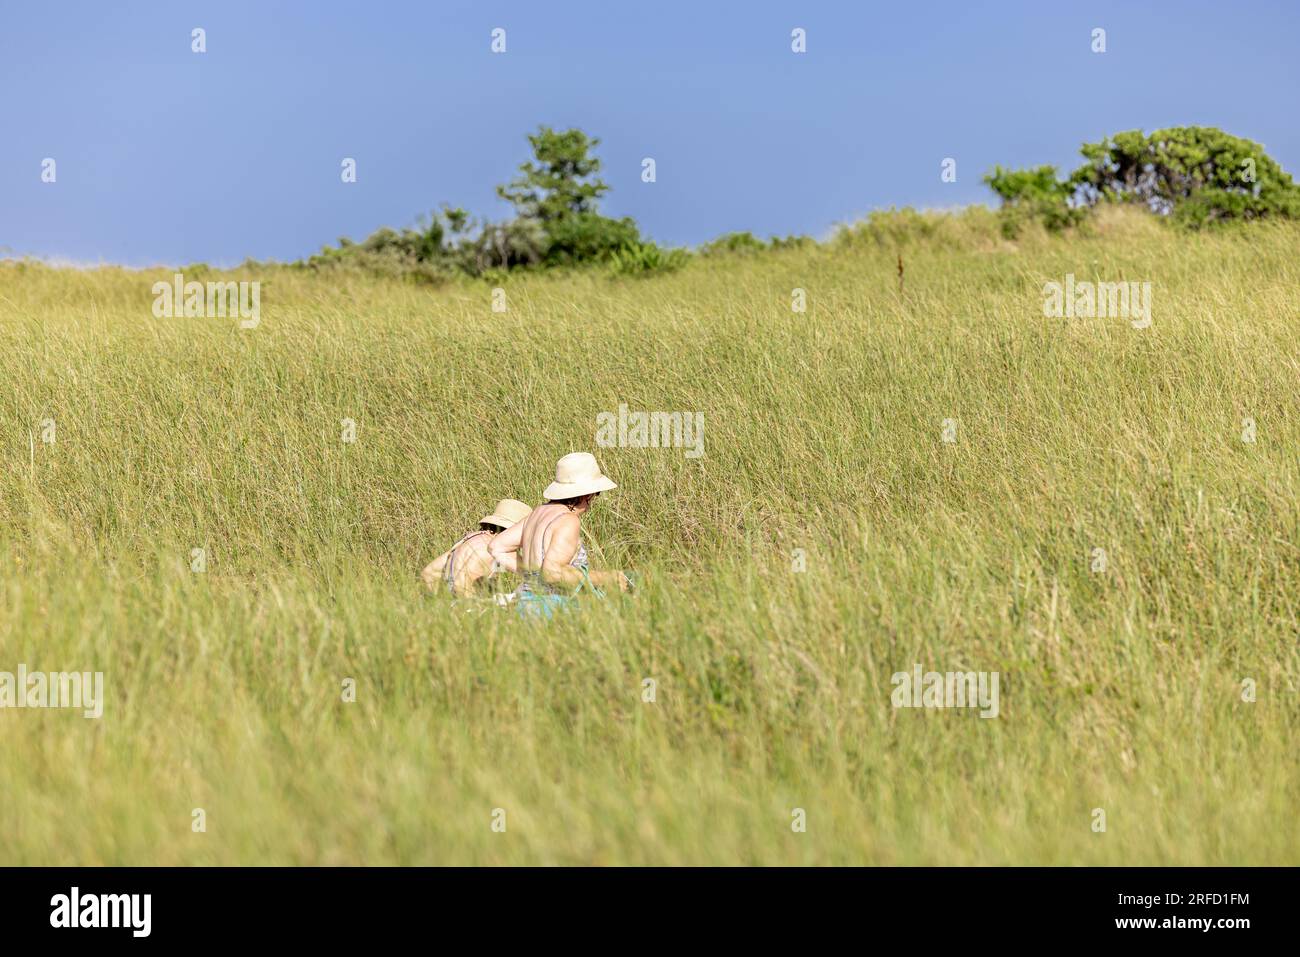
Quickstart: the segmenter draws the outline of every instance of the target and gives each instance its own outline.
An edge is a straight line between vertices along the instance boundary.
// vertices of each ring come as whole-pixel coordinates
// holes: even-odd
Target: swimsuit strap
[[[587,562],[585,546],[580,540],[578,548],[569,564],[574,567],[585,569]],[[542,552],[539,564],[544,563],[546,550],[545,537],[546,533],[567,511],[567,509],[549,520],[542,528]]]
[[[520,586],[519,595],[531,598],[535,586],[542,594],[558,595],[557,587],[545,582],[540,565],[544,564],[547,548],[545,541],[546,532],[565,515],[564,511],[548,519],[541,529],[542,539],[542,552],[539,558],[539,569],[522,572],[523,581]],[[591,585],[587,572],[587,557],[585,547],[580,539],[578,548],[569,564],[582,572],[584,583],[593,591],[600,595],[600,590]],[[575,590],[575,594],[583,588],[581,582]]]
[[[545,541],[546,533],[556,521],[563,517],[564,511],[562,511],[549,519],[547,523],[542,527],[541,540],[542,553],[539,557],[539,565],[544,563],[545,555],[547,548]]]
[[[590,592],[598,597],[605,598],[605,592],[593,584],[589,577],[588,567],[584,564],[578,567],[582,574],[583,582],[575,590],[575,594],[581,590],[584,584]]]
[[[445,569],[444,580],[454,595],[454,572],[456,553],[460,546],[469,540],[479,535],[492,534],[486,530],[480,529],[466,534],[452,546],[448,554],[448,559]]]

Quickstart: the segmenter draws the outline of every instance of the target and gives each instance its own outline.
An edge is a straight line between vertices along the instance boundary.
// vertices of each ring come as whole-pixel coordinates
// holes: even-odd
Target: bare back
[[[614,586],[625,591],[629,584],[626,576],[617,571],[590,571],[587,550],[581,541],[581,517],[589,509],[595,493],[575,500],[578,504],[549,502],[537,507],[522,521],[495,537],[489,549],[492,557],[503,569],[522,575],[521,590],[529,591],[540,585],[549,590],[590,585],[595,587]]]
[[[580,546],[580,517],[563,505],[547,503],[536,508],[523,522],[519,552],[520,571],[541,572],[544,564],[566,566],[577,556]]]
[[[454,587],[457,593],[462,593],[468,590],[491,573],[492,561],[488,548],[493,536],[489,533],[477,534],[462,542],[455,550],[452,557]]]
[[[468,594],[475,585],[492,573],[493,561],[489,548],[494,535],[484,529],[466,535],[448,550],[423,569],[421,577],[427,587],[433,589],[441,582],[454,594]]]

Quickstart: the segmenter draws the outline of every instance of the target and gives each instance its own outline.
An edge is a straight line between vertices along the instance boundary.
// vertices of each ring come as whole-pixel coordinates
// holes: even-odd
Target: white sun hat
[[[507,530],[514,524],[524,519],[532,511],[531,507],[517,500],[507,499],[499,501],[492,513],[482,518],[479,524],[491,524]]]
[[[543,497],[548,501],[573,498],[617,488],[616,483],[602,474],[594,456],[585,452],[573,452],[562,457],[557,463],[555,480],[544,490]]]

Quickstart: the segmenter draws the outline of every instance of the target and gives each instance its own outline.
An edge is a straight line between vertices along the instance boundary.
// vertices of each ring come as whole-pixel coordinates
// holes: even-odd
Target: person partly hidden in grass
[[[540,614],[550,617],[554,609],[569,606],[574,600],[572,596],[585,587],[600,595],[602,586],[628,590],[631,582],[621,571],[589,571],[586,549],[581,540],[581,519],[601,492],[616,489],[616,484],[601,472],[593,455],[575,451],[562,457],[557,464],[555,480],[543,492],[545,503],[532,510],[527,518],[493,538],[488,546],[491,557],[503,569],[520,574],[523,580],[516,593],[521,614]]]
[[[423,569],[421,578],[430,591],[443,581],[452,597],[469,595],[496,570],[488,545],[498,535],[526,518],[533,509],[518,500],[506,499],[499,502],[492,513],[481,519],[479,528],[466,534],[450,548]]]

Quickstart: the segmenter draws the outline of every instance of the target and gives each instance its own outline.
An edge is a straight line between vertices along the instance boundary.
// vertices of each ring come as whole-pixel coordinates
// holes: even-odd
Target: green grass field
[[[820,247],[694,261],[678,273],[638,281],[591,273],[506,279],[507,313],[491,311],[491,282],[432,288],[279,269],[229,274],[261,281],[261,323],[151,315],[153,273],[0,265],[0,670],[103,671],[106,701],[99,721],[68,710],[0,709],[0,864],[1299,864],[1300,782],[1300,228],[1276,226],[1200,236],[1176,232],[1138,214],[1104,217],[1088,235],[1000,240],[990,212],[864,228]],[[539,628],[485,602],[456,604],[421,590],[416,573],[504,496],[536,503],[562,453],[589,449],[618,483],[584,522],[595,565],[641,571],[645,587]],[[1151,281],[1154,323],[1139,331],[1123,318],[1045,319],[1042,285],[1065,278]],[[705,456],[688,460],[679,449],[595,448],[595,418],[618,407],[703,413]],[[922,668],[1000,673],[1000,713],[891,707],[892,673]],[[793,288],[807,290],[807,312],[791,311]],[[341,442],[342,419],[357,422],[356,443]],[[195,547],[206,549],[207,571],[190,571]]]

